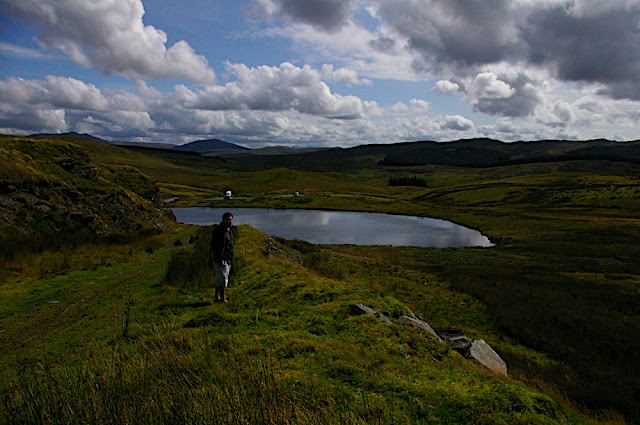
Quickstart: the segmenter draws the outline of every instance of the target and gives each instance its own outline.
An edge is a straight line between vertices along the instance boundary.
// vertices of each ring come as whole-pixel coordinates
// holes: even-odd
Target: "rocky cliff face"
[[[3,138],[0,142],[0,222],[1,237],[0,252],[8,255],[16,251],[55,248],[61,244],[103,238],[125,238],[162,231],[172,226],[175,220],[171,211],[165,208],[159,196],[157,187],[135,168],[92,163],[86,149],[65,141],[21,138]]]

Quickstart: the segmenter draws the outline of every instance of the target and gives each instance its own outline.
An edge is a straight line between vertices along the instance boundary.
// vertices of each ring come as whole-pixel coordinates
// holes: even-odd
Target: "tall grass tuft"
[[[176,249],[172,252],[164,279],[165,284],[188,289],[202,289],[213,286],[214,280],[213,268],[210,264],[209,255],[209,245],[212,228],[200,228],[197,232],[194,238],[195,240],[192,247]]]
[[[113,424],[215,424],[384,423],[384,416],[375,416],[390,410],[376,406],[375,400],[364,400],[347,407],[332,397],[330,388],[316,382],[283,379],[286,373],[268,350],[251,357],[236,356],[232,347],[217,348],[205,333],[188,334],[170,324],[155,329],[136,345],[125,344],[118,340],[93,352],[102,353],[77,368],[53,369],[43,363],[22,370],[15,381],[1,394],[1,402],[7,414],[7,423],[12,425],[88,423]],[[400,423],[408,423],[405,417]],[[404,416],[393,415],[399,419]]]

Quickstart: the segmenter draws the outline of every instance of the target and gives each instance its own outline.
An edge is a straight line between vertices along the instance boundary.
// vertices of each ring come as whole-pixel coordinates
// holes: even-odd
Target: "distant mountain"
[[[86,133],[81,134],[76,132],[68,132],[64,133],[45,133],[33,134],[28,137],[39,138],[64,137],[78,137],[91,140],[98,142],[104,143],[111,144],[112,142],[91,135]]]
[[[175,150],[197,152],[202,154],[207,153],[218,150],[249,150],[249,149],[236,144],[227,142],[217,139],[207,139],[192,142],[177,146],[173,148]]]

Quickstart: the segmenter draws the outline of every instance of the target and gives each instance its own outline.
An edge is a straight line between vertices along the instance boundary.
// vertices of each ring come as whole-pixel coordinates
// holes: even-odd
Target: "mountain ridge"
[[[176,146],[172,149],[182,151],[191,151],[201,153],[208,153],[217,150],[248,150],[250,149],[233,143],[223,141],[219,139],[206,139],[204,140],[199,140]]]

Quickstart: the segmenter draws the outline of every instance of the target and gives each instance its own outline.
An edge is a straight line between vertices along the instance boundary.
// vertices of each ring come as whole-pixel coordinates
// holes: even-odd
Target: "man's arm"
[[[224,247],[224,240],[223,238],[224,234],[220,231],[222,226],[218,225],[213,229],[210,247],[210,251],[209,255],[211,259],[220,263],[221,259],[222,251]]]

